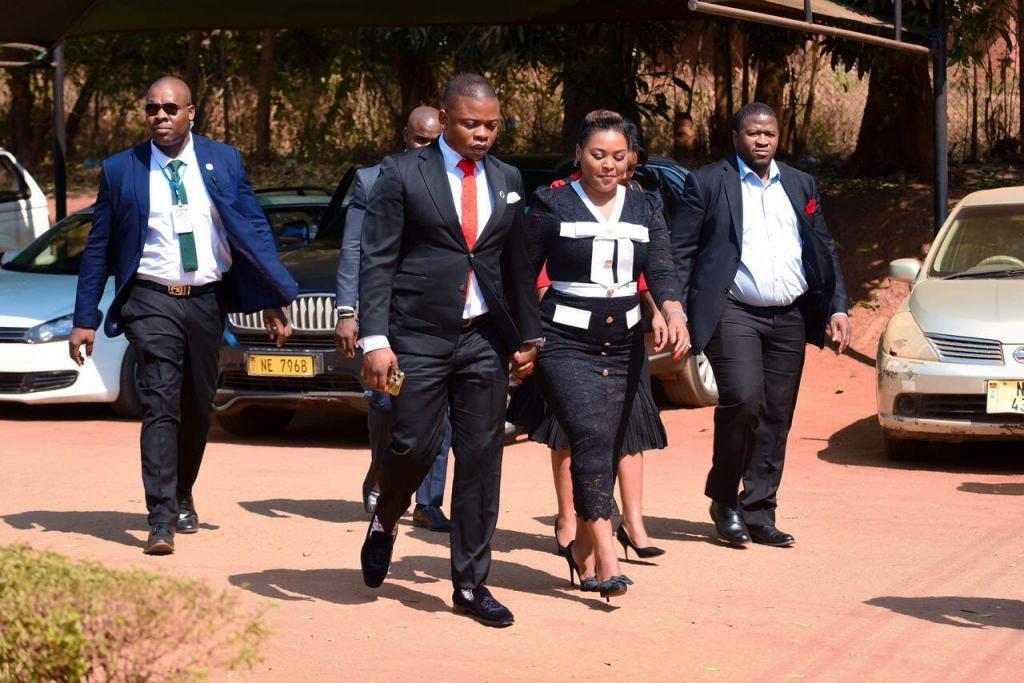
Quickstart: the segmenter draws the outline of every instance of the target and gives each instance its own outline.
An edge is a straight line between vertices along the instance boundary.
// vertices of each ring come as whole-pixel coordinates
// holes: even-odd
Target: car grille
[[[0,372],[0,394],[12,394],[29,393],[62,389],[73,385],[77,379],[78,371],[70,371],[34,372],[25,373],[9,372]]]
[[[25,335],[27,331],[27,328],[22,328],[0,327],[0,343],[21,343],[25,342]]]
[[[967,362],[983,364],[1003,364],[1002,346],[999,341],[992,340],[942,335],[927,335],[929,339],[937,350],[942,361]]]
[[[247,375],[243,373],[232,372],[222,374],[220,386],[225,389],[241,391],[296,393],[304,394],[311,393],[363,393],[364,389],[356,377],[349,375],[320,375],[309,378],[275,377],[256,377]]]
[[[986,413],[987,399],[986,394],[923,394],[918,396],[918,416],[922,418],[994,423],[1024,423],[1024,415],[1010,414],[990,414]]]
[[[330,333],[324,332],[317,333],[301,332],[294,332],[286,344],[284,348],[293,348],[327,350],[332,350],[336,348],[332,329]],[[255,347],[276,348],[274,342],[270,340],[265,330],[261,330],[257,332],[249,330],[240,330],[236,329],[233,333],[241,345],[248,347]]]
[[[332,294],[316,294],[300,295],[290,306],[290,314],[293,327],[296,332],[333,332],[337,323],[337,315],[335,309],[335,298]],[[258,330],[262,332],[264,328],[261,313],[231,313],[228,320],[236,330]]]

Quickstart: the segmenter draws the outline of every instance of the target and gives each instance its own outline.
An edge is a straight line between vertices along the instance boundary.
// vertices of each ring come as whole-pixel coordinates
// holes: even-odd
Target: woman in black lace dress
[[[577,515],[577,534],[569,554],[570,572],[577,571],[586,590],[599,590],[604,597],[624,593],[629,582],[619,571],[611,527],[615,463],[622,448],[633,405],[642,391],[641,400],[650,400],[648,383],[642,382],[645,352],[636,279],[644,273],[650,293],[664,314],[668,328],[667,342],[680,355],[689,345],[665,224],[654,200],[645,193],[627,189],[618,183],[629,160],[630,147],[621,115],[599,110],[585,117],[577,148],[577,159],[583,178],[561,188],[537,190],[527,220],[527,265],[535,276],[546,261],[551,288],[540,305],[546,343],[537,361],[538,380],[547,403],[568,435],[572,454],[573,499]]]

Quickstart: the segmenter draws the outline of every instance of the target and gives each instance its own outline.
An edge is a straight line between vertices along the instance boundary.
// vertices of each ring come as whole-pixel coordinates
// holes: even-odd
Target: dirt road
[[[518,623],[508,630],[490,630],[451,612],[446,537],[403,525],[391,575],[382,590],[368,590],[361,583],[357,554],[366,524],[357,493],[367,460],[364,434],[358,423],[302,418],[281,437],[242,442],[215,431],[196,493],[204,529],[196,536],[179,538],[176,556],[151,559],[140,554],[145,524],[137,451],[138,425],[112,419],[102,408],[0,409],[0,457],[4,471],[0,501],[0,545],[19,541],[116,566],[193,576],[240,593],[247,604],[276,603],[266,616],[274,629],[261,666],[237,676],[243,680],[382,680],[399,678],[474,680],[581,678],[632,680],[1019,680],[1024,664],[1024,448],[943,448],[910,467],[893,467],[881,457],[874,414],[873,373],[868,360],[810,351],[781,494],[779,526],[799,539],[794,549],[731,549],[715,544],[702,491],[711,445],[711,410],[668,410],[664,414],[672,446],[647,456],[646,512],[651,533],[669,552],[656,562],[622,565],[637,585],[610,606],[569,588],[565,563],[551,552],[553,496],[546,450],[524,442],[505,450],[502,510],[489,585],[514,610]]]

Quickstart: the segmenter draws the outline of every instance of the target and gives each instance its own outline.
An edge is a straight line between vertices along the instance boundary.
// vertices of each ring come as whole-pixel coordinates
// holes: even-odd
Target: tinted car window
[[[304,227],[308,232],[308,238],[312,240],[317,238],[317,226],[327,207],[312,205],[299,207],[265,207],[264,211],[271,226],[272,232],[282,248],[287,248],[296,246],[289,237],[282,238],[283,230],[290,236],[296,234],[297,229]]]
[[[31,243],[8,263],[4,264],[4,269],[27,272],[54,274],[77,275],[81,259],[92,224],[92,214],[76,214],[62,221]]]
[[[969,271],[980,273],[1024,266],[1024,207],[1007,206],[964,209],[955,220],[938,249],[930,274],[934,276],[945,276]]]
[[[0,202],[6,202],[15,201],[29,197],[28,189],[23,179],[21,174],[8,157],[0,156]]]

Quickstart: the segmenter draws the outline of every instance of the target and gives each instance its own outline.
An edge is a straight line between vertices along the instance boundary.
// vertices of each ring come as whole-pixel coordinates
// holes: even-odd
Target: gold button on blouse
[[[612,316],[608,316],[606,320],[606,324],[610,325],[614,322],[614,318]]]
[[[604,342],[604,347],[611,347],[612,345],[612,343],[610,342]]]

